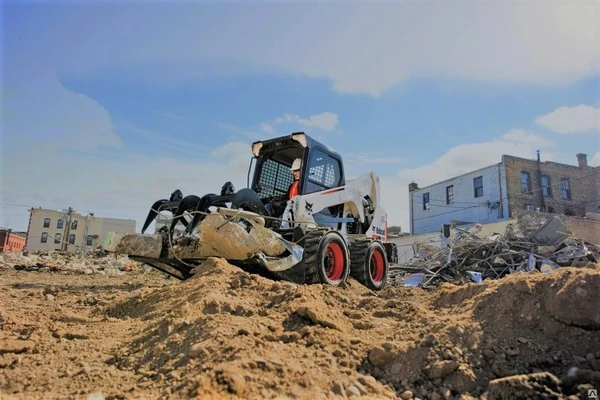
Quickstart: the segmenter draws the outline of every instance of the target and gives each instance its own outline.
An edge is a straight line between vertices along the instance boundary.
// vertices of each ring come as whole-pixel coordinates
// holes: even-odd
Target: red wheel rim
[[[371,255],[370,260],[370,275],[373,282],[381,282],[383,278],[385,270],[385,261],[382,252],[376,249]]]
[[[344,253],[342,247],[338,243],[332,242],[334,243],[329,243],[326,249],[325,254],[324,264],[326,277],[330,280],[337,281],[341,279],[344,273],[345,266]]]

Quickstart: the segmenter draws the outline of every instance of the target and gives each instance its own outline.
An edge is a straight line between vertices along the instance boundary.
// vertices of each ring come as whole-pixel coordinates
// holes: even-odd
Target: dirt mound
[[[303,286],[250,274],[218,258],[210,258],[197,268],[194,278],[180,283],[156,274],[131,272],[124,276],[77,275],[16,271],[6,274],[0,295],[0,301],[6,305],[0,317],[0,393],[20,398],[47,398],[76,397],[102,391],[102,398],[318,398],[341,397],[442,399],[466,394],[488,398],[545,397],[585,396],[587,388],[599,387],[600,344],[598,340],[600,299],[600,269],[561,268],[549,274],[515,274],[501,280],[462,285],[444,284],[430,291],[412,287],[393,287],[374,293],[353,280],[341,288],[319,285]]]

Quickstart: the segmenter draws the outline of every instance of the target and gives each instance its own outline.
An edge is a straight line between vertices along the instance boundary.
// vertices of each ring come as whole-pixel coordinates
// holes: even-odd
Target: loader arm
[[[300,226],[304,230],[309,227],[320,225],[338,226],[340,223],[344,229],[348,224],[359,222],[367,227],[362,233],[370,236],[385,237],[385,211],[381,208],[379,200],[379,178],[373,171],[361,175],[355,179],[349,180],[342,186],[296,197],[290,200],[281,219],[295,226]],[[343,204],[343,216],[329,216],[326,209]]]

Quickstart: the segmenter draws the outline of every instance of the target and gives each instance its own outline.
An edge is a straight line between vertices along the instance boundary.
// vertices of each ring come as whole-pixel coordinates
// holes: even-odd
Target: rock
[[[465,393],[472,392],[476,388],[477,382],[476,375],[468,364],[463,364],[458,367],[458,369],[450,375],[445,378],[444,382],[445,386],[449,387],[453,391],[459,393]]]
[[[516,398],[525,399],[550,398],[558,399],[563,397],[560,390],[561,382],[556,376],[548,372],[535,373],[524,375],[517,375],[496,379],[489,382],[487,397],[488,400],[500,400]]]
[[[455,361],[439,361],[432,364],[429,373],[429,378],[434,379],[443,378],[448,375],[455,371],[460,365]]]
[[[368,358],[370,363],[374,366],[378,368],[382,368],[392,362],[396,357],[396,353],[384,349],[380,347],[375,347],[369,351]]]
[[[413,399],[414,395],[412,391],[410,390],[404,390],[400,395],[401,398],[405,400],[408,400]]]
[[[98,391],[88,394],[86,400],[104,400],[105,398],[102,392]]]
[[[306,307],[301,307],[297,309],[296,308],[295,313],[301,317],[308,319],[315,324],[323,326],[323,327],[335,329],[339,330],[336,323],[329,318],[310,308]]]
[[[442,400],[442,396],[438,393],[437,392],[433,392],[431,395],[431,400]]]
[[[189,348],[188,352],[188,356],[193,359],[202,358],[207,357],[208,353],[201,343],[195,343]]]
[[[368,394],[368,391],[365,386],[363,386],[360,382],[356,381],[352,384],[352,385],[356,387],[359,391],[361,395],[365,395]]]
[[[225,384],[229,391],[237,396],[242,397],[246,389],[246,381],[243,375],[241,375],[238,371],[234,369],[225,368],[222,370],[216,372],[216,377],[218,382]]]
[[[361,393],[357,387],[353,385],[351,385],[346,388],[346,395],[350,397],[355,396],[361,396]]]
[[[49,293],[45,295],[46,300],[51,301],[55,299],[55,296],[51,294],[50,295]]]
[[[35,342],[28,340],[6,339],[0,339],[0,354],[11,353],[20,354],[32,350],[35,346]]]
[[[331,389],[331,390],[334,394],[342,396],[343,394],[344,396],[344,389],[343,385],[339,382],[335,382],[337,383],[334,383]]]
[[[496,354],[493,350],[489,349],[485,349],[483,352],[484,357],[489,360],[493,360],[496,356]]]
[[[437,339],[435,335],[431,333],[429,333],[424,337],[422,341],[422,345],[427,347],[431,347],[437,343]]]
[[[511,348],[507,349],[505,353],[506,355],[512,357],[517,356],[521,353],[520,352],[518,349],[514,349]]]

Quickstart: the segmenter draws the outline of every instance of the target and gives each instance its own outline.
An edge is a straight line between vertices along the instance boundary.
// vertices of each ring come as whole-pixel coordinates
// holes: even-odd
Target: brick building
[[[584,217],[589,213],[598,213],[600,204],[600,167],[592,167],[587,164],[587,154],[577,154],[578,166],[546,161],[541,162],[538,152],[538,160],[531,160],[505,155],[501,159],[505,167],[507,183],[507,195],[511,216],[517,216],[520,210],[537,210],[545,212]]]
[[[411,235],[439,231],[444,224],[491,223],[509,218],[515,218],[525,211],[537,211],[583,217],[600,212],[600,167],[588,166],[586,154],[577,154],[578,166],[547,161],[541,162],[539,152],[537,159],[532,160],[507,155],[503,155],[500,163],[491,165],[420,189],[415,182],[409,183],[410,227]]]
[[[6,229],[0,228],[0,253],[7,253],[22,252],[24,249],[26,241],[26,234],[19,232],[14,232],[10,229]]]

